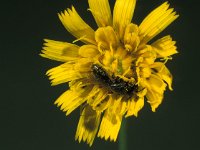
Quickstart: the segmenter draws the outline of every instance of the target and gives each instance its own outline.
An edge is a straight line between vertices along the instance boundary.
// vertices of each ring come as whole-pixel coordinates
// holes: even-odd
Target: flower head
[[[169,9],[169,4],[165,2],[154,10],[144,19],[139,26],[131,22],[134,11],[136,0],[116,0],[112,16],[108,0],[88,0],[90,10],[99,28],[94,30],[80,18],[74,7],[59,14],[59,18],[66,29],[80,41],[84,43],[81,47],[73,43],[62,42],[45,39],[45,41],[41,56],[58,61],[64,62],[60,66],[50,69],[47,73],[51,81],[52,85],[57,85],[63,83],[69,83],[69,89],[58,98],[55,103],[68,115],[74,110],[79,107],[83,107],[75,136],[78,141],[85,141],[91,146],[96,135],[99,137],[116,141],[121,123],[123,117],[136,116],[143,106],[145,99],[150,104],[153,112],[160,105],[163,99],[163,95],[167,85],[172,91],[172,75],[165,65],[167,61],[172,58],[171,55],[177,53],[175,43],[169,35],[165,36],[150,44],[147,43],[162,31],[178,17],[171,7]]]

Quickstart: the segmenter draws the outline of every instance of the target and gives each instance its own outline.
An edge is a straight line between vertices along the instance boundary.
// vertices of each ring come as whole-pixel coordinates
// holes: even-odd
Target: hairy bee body
[[[102,82],[108,86],[109,86],[112,91],[120,94],[128,95],[132,95],[134,91],[137,91],[138,89],[138,85],[125,81],[121,78],[117,77],[113,75],[110,78],[109,76],[105,69],[99,65],[97,64],[93,64],[91,70],[92,68],[92,71],[95,77],[98,81]]]
[[[92,71],[96,79],[105,83],[110,84],[111,82],[111,81],[108,74],[101,66],[97,64],[93,64],[92,67]]]

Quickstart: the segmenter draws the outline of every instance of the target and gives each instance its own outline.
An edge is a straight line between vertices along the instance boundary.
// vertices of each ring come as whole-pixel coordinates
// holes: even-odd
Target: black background
[[[90,149],[101,150],[118,149],[118,142],[115,143],[106,141],[96,138],[94,143],[91,148],[84,143],[79,144],[74,139],[76,128],[80,114],[80,110],[76,110],[68,117],[53,104],[54,100],[63,92],[67,89],[67,85],[60,85],[55,87],[51,87],[48,79],[45,75],[45,71],[61,63],[42,58],[38,55],[42,47],[44,38],[70,42],[75,39],[64,29],[57,16],[57,13],[73,5],[86,22],[96,29],[93,18],[88,10],[87,12],[88,5],[86,0],[34,0],[30,1],[20,0],[14,0],[10,1],[1,1],[0,41],[1,45],[0,62],[1,69],[0,74],[1,91],[0,102],[0,150],[47,150],[65,150],[69,149],[84,150]],[[199,61],[200,52],[199,45],[199,27],[200,25],[198,11],[198,1],[193,0],[189,1],[175,0],[170,0],[171,5],[181,16],[161,34],[156,38],[169,34],[176,40],[179,54],[175,55],[173,60],[168,62],[168,66],[174,76],[173,88],[173,92],[167,91],[163,102],[158,109],[156,113],[151,112],[149,105],[146,104],[144,108],[139,114],[138,118],[132,117],[128,118],[128,149],[141,150],[177,150],[200,149],[199,142],[199,128],[200,114],[199,109],[200,105],[199,90]],[[164,0],[138,0],[133,20],[136,23],[140,23],[145,16],[153,9],[161,4]],[[115,1],[110,1],[112,8]]]

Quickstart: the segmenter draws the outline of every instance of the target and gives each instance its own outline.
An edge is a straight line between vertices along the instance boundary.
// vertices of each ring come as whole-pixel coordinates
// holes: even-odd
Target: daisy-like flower
[[[97,30],[94,30],[80,18],[74,7],[58,14],[63,26],[78,39],[72,43],[63,42],[45,39],[45,41],[41,56],[54,60],[64,62],[60,66],[50,69],[47,73],[51,81],[52,85],[57,85],[63,83],[69,83],[69,89],[58,98],[55,103],[68,115],[74,110],[81,106],[82,109],[75,137],[76,140],[86,142],[91,146],[96,135],[107,140],[116,141],[123,117],[136,116],[143,106],[145,99],[150,104],[153,113],[163,100],[163,95],[167,85],[170,90],[172,90],[172,75],[165,65],[168,59],[171,59],[171,55],[176,54],[177,52],[175,44],[170,35],[165,36],[150,44],[149,43],[152,39],[162,31],[178,17],[172,8],[169,8],[168,2],[164,3],[151,12],[142,22],[139,26],[131,22],[137,0],[116,0],[112,16],[108,0],[88,0],[89,5],[89,9],[93,16],[98,26]],[[80,40],[84,43],[81,47],[73,43]]]

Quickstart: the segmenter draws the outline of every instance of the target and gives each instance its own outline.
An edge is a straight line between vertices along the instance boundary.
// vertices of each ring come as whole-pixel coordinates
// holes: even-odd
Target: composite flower
[[[73,7],[62,12],[58,15],[65,29],[78,39],[71,43],[45,39],[45,41],[41,56],[50,59],[62,62],[62,64],[47,71],[48,76],[51,81],[52,85],[64,84],[69,84],[69,89],[64,92],[54,103],[61,108],[60,109],[68,115],[80,106],[81,108],[81,113],[75,137],[76,140],[86,142],[91,146],[96,136],[107,140],[116,141],[123,117],[138,116],[138,112],[143,108],[145,100],[149,103],[154,113],[156,109],[162,102],[164,93],[167,87],[172,91],[172,75],[166,66],[167,60],[172,59],[172,55],[177,53],[177,48],[174,41],[170,35],[165,36],[152,42],[152,39],[160,33],[178,17],[175,11],[169,5],[167,1],[156,8],[138,25],[131,21],[135,10],[136,0],[116,0],[112,14],[108,0],[88,0],[89,6],[89,10],[92,14],[98,27],[97,29],[93,29],[84,21]],[[76,41],[80,41],[83,43],[81,46],[76,44]]]

